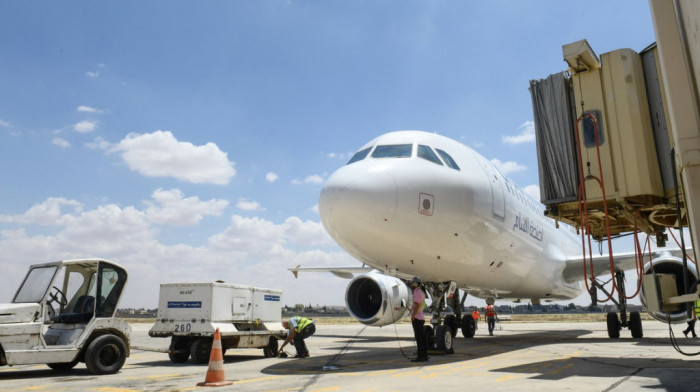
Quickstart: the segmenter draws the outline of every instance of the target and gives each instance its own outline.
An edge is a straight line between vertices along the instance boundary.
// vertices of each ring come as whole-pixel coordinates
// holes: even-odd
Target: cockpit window
[[[448,166],[453,169],[457,170],[461,170],[457,164],[449,154],[442,150],[438,149],[435,150],[440,154],[440,155]]]
[[[403,144],[399,145],[380,145],[376,147],[372,154],[372,158],[410,158],[412,154],[412,144]]]
[[[438,157],[429,146],[423,145],[419,145],[418,148],[417,153],[418,157],[422,158],[439,165],[443,165],[439,158]]]
[[[368,148],[364,149],[355,153],[348,163],[347,162],[348,165],[353,163],[365,159],[371,149],[371,147]]]

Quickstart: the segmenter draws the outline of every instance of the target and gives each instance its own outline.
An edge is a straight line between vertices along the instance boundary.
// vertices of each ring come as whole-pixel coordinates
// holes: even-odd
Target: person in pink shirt
[[[423,362],[428,360],[427,351],[427,343],[424,331],[425,317],[423,311],[425,304],[425,294],[421,287],[421,281],[419,277],[414,277],[411,283],[411,287],[413,291],[413,303],[411,313],[411,319],[417,346],[417,358],[411,360],[413,362]]]

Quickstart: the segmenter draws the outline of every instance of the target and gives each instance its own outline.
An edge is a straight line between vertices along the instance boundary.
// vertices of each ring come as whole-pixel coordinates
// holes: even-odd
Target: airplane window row
[[[410,158],[412,154],[412,144],[402,144],[400,145],[378,145],[372,153],[372,158]]]
[[[397,145],[377,145],[371,155],[372,158],[408,158],[412,157],[413,144],[399,144]],[[422,145],[418,145],[417,152],[418,157],[442,166],[444,161],[445,165],[455,170],[460,170],[459,166],[447,152],[439,149],[435,149],[442,159],[442,161],[430,146]],[[366,158],[369,154],[373,147],[369,147],[355,153],[348,163],[348,165]]]
[[[504,181],[506,185],[508,192],[513,194],[524,204],[533,212],[539,215],[540,211],[536,204],[531,199],[531,198],[522,193],[520,189],[516,186],[509,180],[504,178]]]
[[[439,165],[443,165],[443,164],[438,157],[429,146],[421,145],[419,145],[418,148],[417,153],[418,157],[422,158]]]
[[[365,159],[371,149],[371,147],[364,149],[355,153],[348,163],[347,162],[348,165],[361,160]]]

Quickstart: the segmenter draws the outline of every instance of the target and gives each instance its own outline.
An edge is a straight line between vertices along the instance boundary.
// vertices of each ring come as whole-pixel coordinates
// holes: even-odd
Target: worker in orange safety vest
[[[495,323],[497,316],[495,309],[493,305],[490,304],[486,306],[485,311],[485,315],[487,319],[489,334],[491,336],[493,335],[493,331],[495,327]]]

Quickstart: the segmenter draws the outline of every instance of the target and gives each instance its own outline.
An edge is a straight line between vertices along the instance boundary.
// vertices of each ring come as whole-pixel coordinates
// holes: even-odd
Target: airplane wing
[[[584,260],[582,256],[577,258],[568,258],[563,273],[564,279],[568,282],[579,281],[584,279]],[[616,271],[635,269],[635,252],[626,252],[624,253],[615,253],[613,256]],[[609,255],[606,254],[592,257],[594,271],[597,276],[610,272]],[[671,256],[681,258],[682,254],[681,249],[665,249],[661,250],[656,250],[651,252],[651,258],[657,258],[663,256]],[[586,259],[587,274],[590,275],[590,269],[589,258]],[[648,262],[649,256],[647,252],[644,257],[644,264]]]
[[[298,279],[298,272],[329,272],[336,276],[340,278],[347,279],[352,279],[354,273],[361,274],[368,273],[376,269],[369,267],[311,267],[301,268],[299,264],[297,267],[289,269],[294,275]]]
[[[379,272],[377,273],[393,276],[401,279],[410,280],[415,276],[395,270],[391,271],[381,271],[374,268],[365,266],[359,267],[309,267],[301,268],[299,264],[297,267],[288,269],[294,274],[295,278],[298,278],[298,272],[329,272],[340,278],[347,279],[351,279],[355,276],[352,274],[365,274],[374,271]]]

